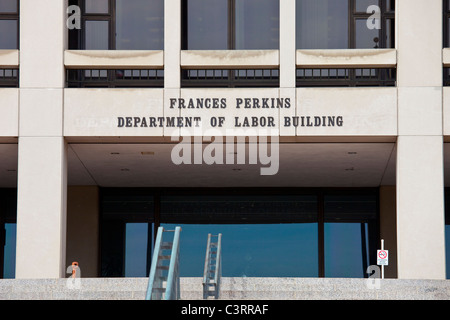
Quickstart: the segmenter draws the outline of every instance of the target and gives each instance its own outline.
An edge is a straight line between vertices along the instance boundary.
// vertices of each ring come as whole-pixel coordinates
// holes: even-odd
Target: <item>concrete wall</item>
[[[66,266],[70,266],[74,262],[78,262],[82,277],[98,277],[100,268],[100,219],[99,196],[99,190],[97,186],[70,186],[68,189],[67,202],[67,245]]]
[[[443,66],[442,53],[442,18],[443,2],[439,0],[428,1],[412,0],[397,0],[396,14],[398,62],[398,129],[397,152],[397,232],[398,254],[398,278],[415,278],[445,279],[445,268],[444,196],[443,165],[442,88],[442,70]],[[418,258],[417,252],[425,253],[424,258]]]
[[[63,136],[63,90],[65,79],[63,56],[67,41],[67,35],[65,22],[67,1],[53,0],[22,0],[20,7],[20,101],[18,126],[19,130],[18,173],[17,245],[16,278],[33,278],[37,277],[54,278],[63,277],[65,269],[66,231],[67,145]]]

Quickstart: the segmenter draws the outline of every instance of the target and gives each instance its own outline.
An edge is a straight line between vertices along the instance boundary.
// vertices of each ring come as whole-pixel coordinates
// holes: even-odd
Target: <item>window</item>
[[[69,49],[101,50],[162,50],[164,46],[164,0],[71,0],[71,4],[80,6],[82,13],[82,21],[81,30],[71,30],[69,34]]]
[[[102,189],[102,276],[141,277],[148,275],[154,239],[159,225],[171,230],[181,225],[180,275],[184,277],[201,277],[203,272],[207,235],[222,233],[222,257],[224,262],[222,271],[223,277],[240,277],[244,276],[265,277],[367,277],[367,266],[376,264],[376,253],[378,241],[378,194],[376,189],[328,190],[286,188],[249,188],[135,189]]]
[[[263,49],[279,49],[279,1],[273,0],[183,0],[182,5],[183,16],[182,29],[182,49],[187,50],[229,50],[236,49],[240,50]]]
[[[0,278],[7,279],[15,278],[16,245],[16,233],[17,193],[17,189],[0,189],[0,257],[1,261],[0,266]]]
[[[102,199],[101,226],[101,276],[106,277],[147,277],[151,266],[151,256],[153,245],[153,231],[154,227],[153,210],[153,199],[152,195],[147,195],[138,191],[131,193],[127,190],[123,190],[109,189],[104,191]]]
[[[368,265],[375,265],[375,257],[373,253],[376,252],[377,236],[378,232],[377,227],[377,198],[373,195],[363,195],[329,194],[324,196],[324,248],[325,270],[325,277],[347,277],[356,278],[365,277]]]
[[[395,32],[394,28],[395,8],[395,0],[297,0],[296,5],[296,45],[297,49],[343,49],[356,48],[360,49],[379,48],[395,48]],[[374,11],[367,9],[371,6],[375,6],[379,8],[379,17],[374,16]],[[378,20],[369,20],[374,18]]]
[[[443,7],[444,11],[443,16],[443,33],[444,37],[443,42],[444,48],[446,48],[450,47],[450,0],[443,0]]]
[[[446,279],[450,279],[450,188],[446,186],[445,191],[445,242],[446,264]]]
[[[0,49],[19,49],[19,4],[18,0],[0,0]]]

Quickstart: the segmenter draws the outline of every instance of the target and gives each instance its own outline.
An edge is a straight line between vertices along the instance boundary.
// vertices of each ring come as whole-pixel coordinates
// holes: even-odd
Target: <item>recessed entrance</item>
[[[102,252],[102,277],[147,276],[151,263],[153,238],[159,225],[171,230],[176,226],[181,226],[180,274],[185,277],[202,276],[207,235],[222,233],[223,277],[344,277],[361,278],[366,276],[366,270],[369,265],[376,264],[374,260],[378,241],[378,189],[309,189],[287,188],[191,188],[187,189],[171,188],[162,189],[106,188],[102,190],[101,208]]]

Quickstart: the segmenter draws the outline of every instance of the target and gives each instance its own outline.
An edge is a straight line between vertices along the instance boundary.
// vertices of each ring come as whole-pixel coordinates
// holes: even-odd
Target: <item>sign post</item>
[[[388,264],[388,250],[384,250],[384,241],[382,238],[381,243],[381,250],[377,250],[377,265],[381,265],[382,271],[382,279],[384,279],[384,266],[387,266]]]

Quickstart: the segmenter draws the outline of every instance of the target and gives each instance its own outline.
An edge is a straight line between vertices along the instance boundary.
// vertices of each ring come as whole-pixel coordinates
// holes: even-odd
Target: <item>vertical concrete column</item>
[[[164,103],[164,116],[180,116],[180,110],[176,108],[171,109],[169,105],[170,98],[180,98],[181,76],[181,0],[164,0]],[[164,135],[169,137],[174,136],[178,136],[180,132],[179,128],[164,128]]]
[[[66,225],[67,163],[67,145],[63,136],[63,123],[64,67],[63,56],[67,41],[66,14],[67,0],[22,0],[20,7],[20,82],[18,179],[16,278],[57,278],[65,276]]]
[[[297,115],[296,100],[296,18],[296,0],[284,0],[279,2],[280,7],[279,12],[279,30],[280,46],[279,50],[280,68],[280,90],[279,94],[281,98],[290,98],[291,102],[291,107],[288,109],[279,109],[280,127],[280,135],[285,136],[295,136],[297,130],[293,127],[286,127],[282,125],[285,116],[290,117]]]
[[[181,0],[164,0],[164,61],[165,69],[164,76],[165,88],[167,89],[180,88],[180,76],[181,36]]]
[[[280,2],[280,16],[279,20],[280,26],[280,36],[279,34],[280,42],[280,87],[285,88],[296,88],[296,21],[296,0],[284,0]]]
[[[398,130],[397,153],[397,221],[398,277],[405,279],[445,279],[444,189],[443,174],[442,87],[442,1],[438,0],[423,1],[419,0],[397,0],[397,17],[398,81]]]

